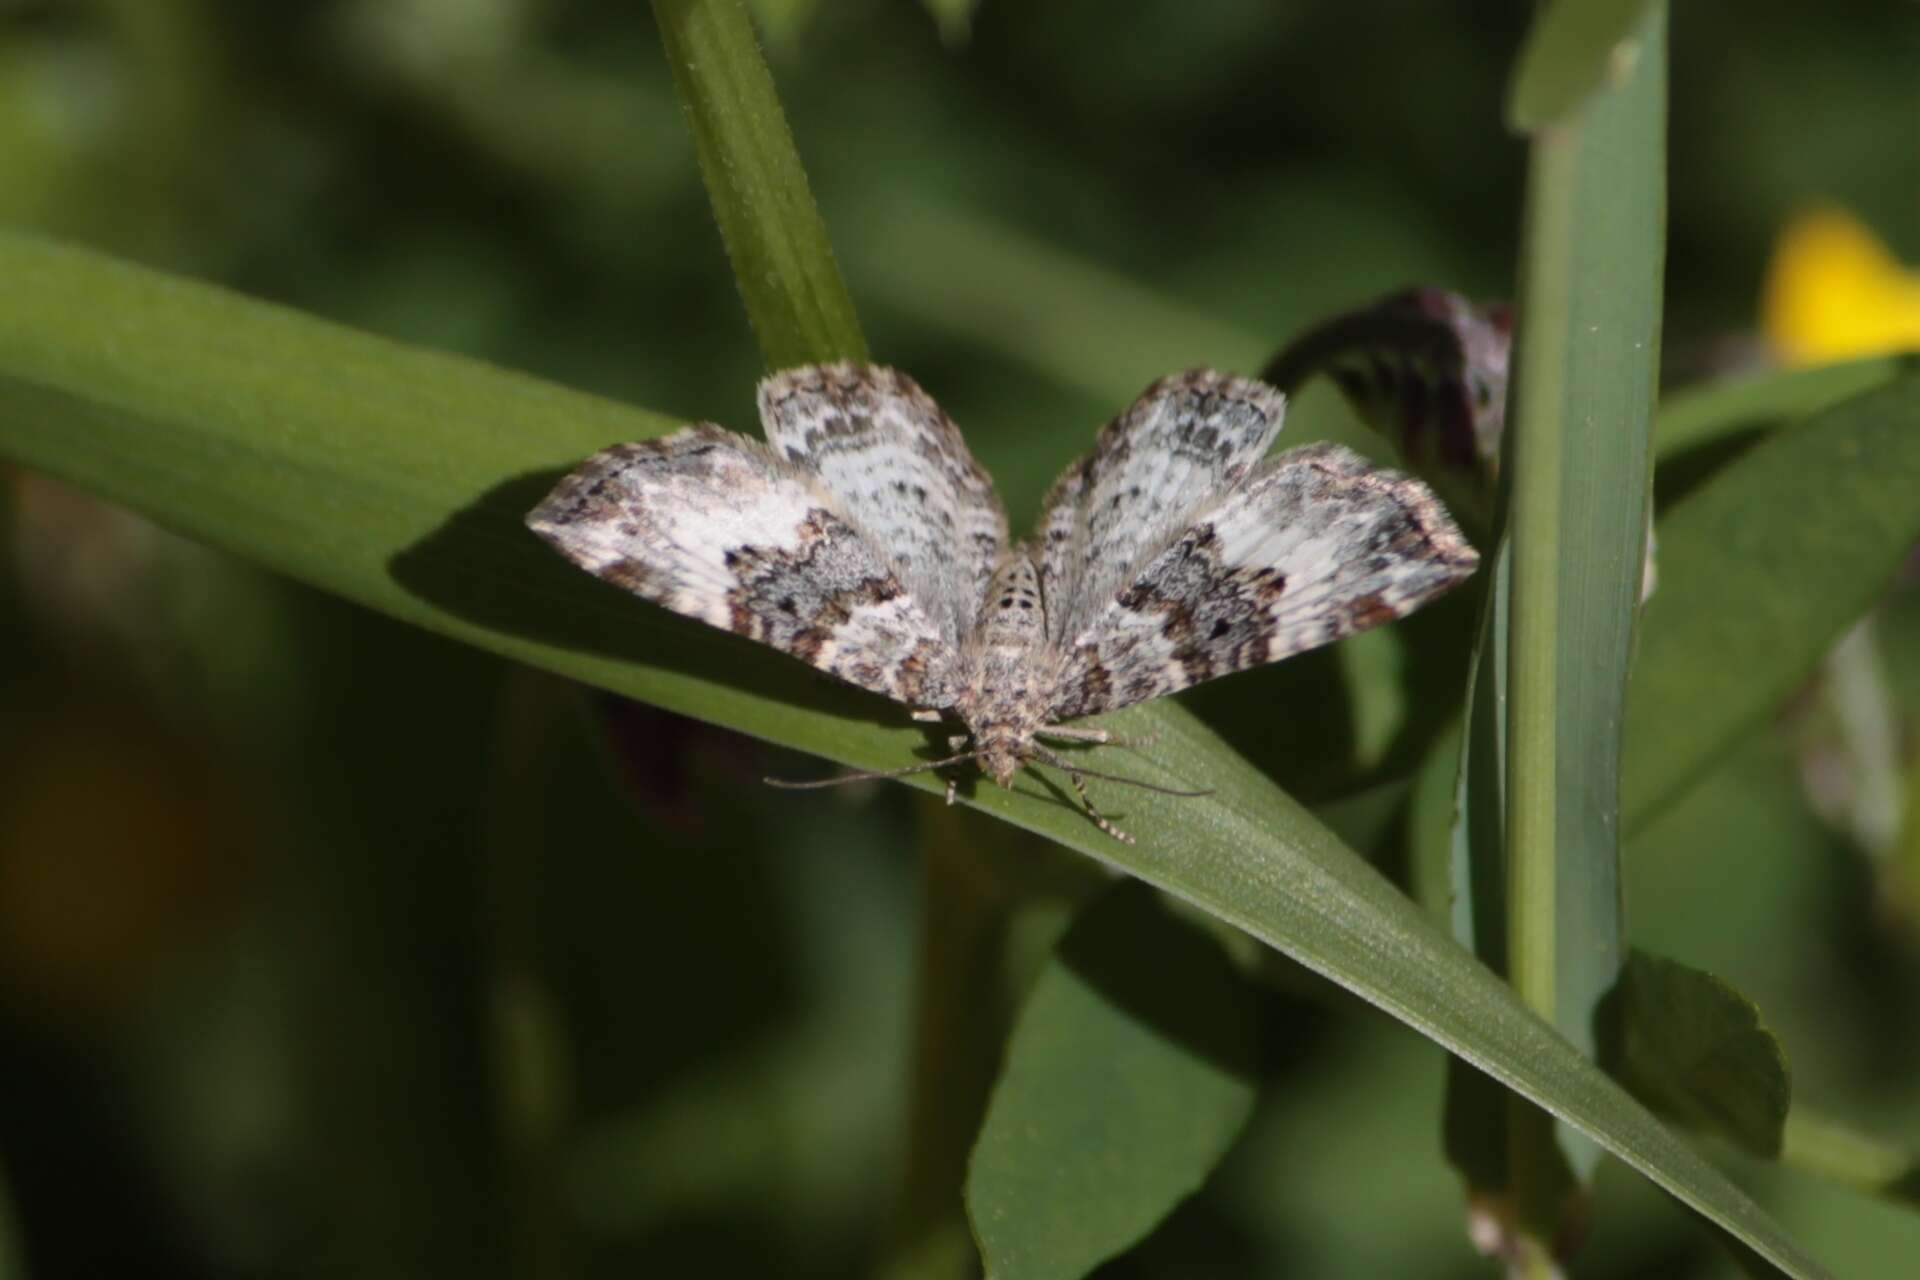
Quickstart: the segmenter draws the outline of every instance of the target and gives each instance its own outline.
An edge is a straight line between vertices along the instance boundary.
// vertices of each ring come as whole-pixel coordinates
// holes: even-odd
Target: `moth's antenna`
[[[798,781],[764,777],[763,782],[767,785],[783,789],[817,789],[864,781],[900,777],[933,770],[974,758],[975,753],[968,751],[942,759],[890,770],[858,772],[820,780]]]
[[[1214,794],[1213,789],[1197,790],[1179,790],[1133,778],[1093,770],[1064,759],[1056,754],[1035,744],[1036,749],[1033,755],[1044,763],[1068,772],[1131,786],[1165,795],[1187,798],[1202,797]]]

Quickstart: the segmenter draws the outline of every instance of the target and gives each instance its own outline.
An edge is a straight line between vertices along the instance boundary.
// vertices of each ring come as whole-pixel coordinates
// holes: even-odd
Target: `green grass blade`
[[[1507,107],[1508,124],[1517,132],[1532,132],[1564,123],[1606,86],[1624,81],[1647,51],[1630,39],[1653,4],[1648,0],[1555,0],[1539,6],[1516,69]]]
[[[1886,385],[1920,369],[1920,356],[1875,357],[1810,368],[1768,372],[1682,390],[1664,398],[1659,408],[1656,430],[1657,448],[1663,458],[1735,437],[1751,430],[1803,417],[1853,396]]]
[[[1008,1048],[1007,1061],[974,1151],[967,1187],[967,1208],[992,1280],[1075,1280],[1144,1237],[1184,1198],[1196,1191],[1244,1127],[1255,1103],[1259,1013],[1253,988],[1236,972],[1213,938],[1172,916],[1139,885],[1122,884],[1086,908],[1061,942],[1025,1003]]]
[[[1514,557],[1508,701],[1509,975],[1523,997],[1591,1055],[1595,1007],[1617,979],[1624,956],[1619,865],[1621,730],[1646,534],[1651,424],[1657,377],[1664,241],[1665,7],[1653,6],[1635,37],[1640,62],[1627,82],[1597,98],[1576,123],[1536,137],[1532,145],[1510,432],[1510,533]]]
[[[1482,566],[1484,601],[1466,701],[1466,717],[1452,775],[1446,778],[1444,837],[1430,828],[1418,837],[1435,855],[1444,843],[1444,878],[1451,936],[1497,975],[1507,973],[1507,730],[1506,699],[1512,559],[1510,541],[1502,534]],[[1454,1059],[1448,1059],[1442,1131],[1444,1152],[1473,1191],[1502,1195],[1509,1185],[1508,1097],[1495,1081]],[[1443,803],[1438,778],[1427,779],[1428,809],[1415,817],[1431,825]]]
[[[1717,761],[1761,724],[1812,671],[1835,642],[1879,597],[1920,533],[1920,376],[1908,376],[1773,433],[1719,471],[1665,517],[1660,527],[1660,588],[1647,607],[1627,716],[1626,827],[1630,834],[1685,791]]]
[[[421,352],[34,238],[0,235],[0,454],[124,503],[172,528],[402,619],[591,684],[859,768],[906,764],[927,740],[890,705],[826,681],[792,660],[648,606],[573,570],[524,531],[520,518],[558,471],[601,443],[665,431],[666,420],[469,361]],[[1055,779],[1023,777],[1014,792],[982,787],[967,802],[1159,886],[1323,973],[1602,1141],[1628,1162],[1798,1276],[1825,1274],[1758,1207],[1517,1001],[1506,986],[1446,938],[1395,888],[1190,714],[1168,703],[1112,717],[1121,731],[1162,735],[1140,772],[1151,780],[1214,789],[1211,797],[1189,800],[1119,789],[1101,795],[1140,844],[1125,847],[1094,829]]]
[[[768,69],[758,47],[744,0],[654,0],[653,6],[675,80],[693,127],[700,166],[752,327],[771,368],[836,359],[866,359],[867,351],[850,298],[836,267],[824,224],[814,203]]]
[[[1647,518],[1650,434],[1656,374],[1664,236],[1665,8],[1655,6],[1634,38],[1641,56],[1633,74],[1594,100],[1577,120],[1537,135],[1531,145],[1500,537],[1478,656],[1457,808],[1454,866],[1455,936],[1506,973],[1524,1000],[1591,1058],[1596,1010],[1617,979],[1624,953],[1619,866],[1620,735]],[[1599,1149],[1575,1134],[1555,1135],[1533,1107],[1515,1107],[1503,1122],[1485,1084],[1453,1072],[1445,1128],[1449,1155],[1478,1189],[1494,1194],[1520,1237],[1510,1247],[1541,1256],[1557,1246]],[[1549,28],[1560,5],[1540,19]]]

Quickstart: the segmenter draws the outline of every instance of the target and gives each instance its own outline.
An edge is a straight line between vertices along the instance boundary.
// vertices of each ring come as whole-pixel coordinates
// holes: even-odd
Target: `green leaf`
[[[631,697],[861,768],[907,764],[928,740],[889,704],[826,681],[790,659],[650,607],[571,569],[525,532],[520,517],[559,469],[602,443],[665,431],[667,420],[470,361],[421,352],[34,238],[0,234],[0,455],[55,474],[193,536],[404,620]],[[1442,935],[1403,895],[1190,714],[1169,702],[1111,718],[1123,733],[1160,733],[1148,779],[1214,789],[1205,800],[1116,791],[1106,798],[1139,844],[1123,846],[1093,828],[1053,778],[1023,776],[1014,791],[970,788],[965,801],[1164,888],[1331,978],[1602,1140],[1625,1160],[1799,1276],[1824,1274],[1755,1204],[1514,999],[1512,991]]]
[[[1600,96],[1576,119],[1531,141],[1499,535],[1472,696],[1455,846],[1455,936],[1510,979],[1522,997],[1591,1057],[1595,1009],[1617,981],[1624,953],[1619,864],[1620,734],[1644,555],[1664,247],[1665,9],[1648,7],[1633,42],[1643,54],[1632,75]],[[1531,1107],[1515,1108],[1502,1126],[1485,1084],[1454,1072],[1449,1084],[1448,1151],[1478,1190],[1496,1195],[1524,1250],[1557,1250],[1600,1152],[1579,1134],[1555,1135]]]
[[[1651,0],[1553,0],[1539,6],[1518,62],[1508,100],[1507,118],[1510,129],[1525,133],[1563,124],[1601,89],[1627,79],[1645,52],[1633,37],[1645,14],[1653,7]]]
[[[1753,1155],[1911,1207],[1920,1207],[1920,1160],[1899,1145],[1859,1132],[1803,1106],[1791,1106],[1791,1074],[1783,1045],[1762,1023],[1759,1008],[1723,979],[1670,959],[1634,949],[1603,1017],[1603,1060],[1609,1071],[1650,1108],[1687,1128],[1719,1137]]]
[[[1445,885],[1446,919],[1452,937],[1497,975],[1507,973],[1506,789],[1508,723],[1506,713],[1511,564],[1510,541],[1500,535],[1482,569],[1482,618],[1467,691],[1465,724],[1456,751],[1435,753],[1420,784],[1427,804],[1415,819],[1430,826],[1414,838],[1429,867],[1436,856],[1445,857],[1441,875],[1429,878],[1431,886]],[[1503,1193],[1509,1184],[1508,1096],[1496,1081],[1453,1057],[1447,1061],[1441,1137],[1445,1154],[1474,1192]],[[1453,772],[1443,775],[1438,772],[1450,755]],[[1430,825],[1441,812],[1445,823],[1436,829]]]
[[[814,203],[769,72],[755,40],[744,0],[654,0],[653,6],[674,77],[692,124],[700,166],[752,327],[771,368],[837,359],[866,359],[866,348],[850,298],[834,262],[824,224]]]
[[[1143,885],[1122,884],[1085,909],[1059,945],[1021,1011],[973,1156],[967,1187],[968,1209],[989,1275],[997,1280],[1073,1280],[1141,1239],[1183,1199],[1196,1191],[1242,1130],[1254,1104],[1258,1016],[1254,992],[1211,938],[1167,913]]]
[[[1629,82],[1599,98],[1576,124],[1535,139],[1532,146],[1510,444],[1510,533],[1514,558],[1508,670],[1510,973],[1516,985],[1577,1044],[1592,1052],[1592,1010],[1615,982],[1624,958],[1618,869],[1621,732],[1646,536],[1651,426],[1659,357],[1659,319],[1664,252],[1665,12],[1655,4],[1634,39],[1645,55]]]
[[[1726,981],[1675,961],[1637,950],[1632,952],[1603,1021],[1611,1037],[1603,1056],[1610,1071],[1650,1108],[1693,1130],[1715,1134],[1762,1158],[1779,1156],[1792,1093],[1786,1054],[1776,1037],[1761,1024],[1759,1010]]]
[[[895,1216],[874,1274],[887,1280],[920,1280],[977,1275],[979,1262],[963,1204],[967,1172],[1014,1020],[1013,997],[1051,951],[1033,955],[1025,967],[1013,964],[1014,935],[1039,920],[1056,921],[1064,932],[1072,903],[1085,901],[1112,888],[1101,869],[1044,840],[963,808],[949,809],[932,796],[920,796],[917,830],[921,843],[918,932],[912,1046],[908,1083],[908,1137],[905,1163],[898,1179]]]
[[[1456,939],[1471,939],[1471,929],[1452,926],[1458,910],[1452,876],[1454,863],[1452,842],[1464,725],[1457,717],[1436,736],[1435,742],[1421,762],[1412,781],[1408,801],[1408,874],[1410,894],[1438,921],[1453,928]]]
[[[1663,459],[1768,426],[1802,417],[1870,390],[1880,388],[1920,370],[1920,357],[1909,355],[1881,356],[1810,368],[1770,372],[1686,389],[1666,396],[1660,405],[1656,429],[1657,446]]]
[[[1770,434],[1711,478],[1667,515],[1660,527],[1660,587],[1647,608],[1627,713],[1626,824],[1629,835],[1680,795],[1778,707],[1881,594],[1920,533],[1920,377],[1909,376]]]

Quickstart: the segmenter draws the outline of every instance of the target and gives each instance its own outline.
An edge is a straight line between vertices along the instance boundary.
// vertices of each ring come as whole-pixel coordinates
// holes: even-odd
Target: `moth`
[[[1031,763],[1063,770],[1100,830],[1129,841],[1092,803],[1084,777],[1150,785],[1087,768],[1046,743],[1119,743],[1106,729],[1071,723],[1297,654],[1410,613],[1472,574],[1478,557],[1427,486],[1330,443],[1266,456],[1284,417],[1284,395],[1262,382],[1201,368],[1154,382],[1051,487],[1034,536],[1012,547],[1000,499],[953,422],[911,378],[886,367],[840,363],[792,368],[764,379],[757,394],[765,444],[708,423],[599,452],[569,475],[526,518],[531,529],[584,570],[669,610],[751,638],[906,707],[922,722],[960,721],[945,759],[838,779],[903,776],[971,761],[1003,788]]]

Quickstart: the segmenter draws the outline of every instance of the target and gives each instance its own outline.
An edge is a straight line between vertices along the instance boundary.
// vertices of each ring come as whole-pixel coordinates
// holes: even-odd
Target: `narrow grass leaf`
[[[840,275],[743,0],[654,0],[653,6],[674,78],[692,124],[700,166],[751,324],[771,368],[835,359],[865,359],[866,349],[849,295]]]
[[[1619,875],[1621,736],[1646,533],[1651,426],[1659,357],[1659,324],[1664,254],[1665,12],[1655,4],[1632,36],[1641,59],[1628,80],[1595,99],[1577,121],[1533,140],[1522,268],[1524,286],[1514,360],[1510,533],[1514,557],[1508,692],[1509,973],[1518,990],[1591,1055],[1595,1008],[1617,981],[1624,956]],[[1575,1165],[1587,1173],[1593,1152],[1577,1151]],[[1546,24],[1561,10],[1582,7],[1557,3],[1542,13]]]
[[[1466,699],[1466,720],[1451,776],[1446,780],[1446,824],[1438,836],[1417,837],[1430,848],[1444,844],[1448,926],[1452,937],[1497,975],[1507,973],[1506,795],[1507,723],[1506,703],[1511,569],[1510,542],[1500,535],[1482,573],[1485,598]],[[1443,1151],[1474,1193],[1502,1195],[1509,1184],[1508,1096],[1496,1080],[1453,1057],[1447,1060],[1442,1126]],[[1438,783],[1428,782],[1429,806],[1438,807]]]
[[[1508,126],[1517,132],[1531,132],[1563,124],[1601,90],[1630,76],[1644,51],[1632,39],[1653,0],[1555,0],[1538,6],[1514,75],[1507,106]]]
[[[535,666],[858,768],[896,767],[931,749],[926,733],[903,722],[897,707],[824,680],[793,660],[653,608],[568,567],[523,530],[522,515],[563,467],[605,442],[660,433],[668,420],[469,361],[421,352],[34,238],[0,236],[0,456],[58,475],[192,536],[394,616]],[[1161,734],[1139,773],[1151,781],[1214,791],[1200,800],[1118,790],[1104,797],[1139,844],[1125,847],[1093,828],[1056,778],[1025,775],[1011,792],[968,785],[965,801],[1159,886],[1321,972],[1604,1142],[1625,1160],[1799,1277],[1825,1274],[1760,1208],[1515,999],[1512,991],[1436,929],[1417,907],[1192,715],[1173,704],[1142,706],[1110,719],[1123,734]]]
[[[1569,120],[1534,135],[1530,155],[1495,577],[1477,659],[1456,825],[1454,933],[1511,980],[1520,996],[1592,1057],[1596,1008],[1617,980],[1624,952],[1619,871],[1621,727],[1644,553],[1664,245],[1665,11],[1629,5],[1637,64]],[[1599,1148],[1576,1133],[1555,1131],[1531,1105],[1515,1104],[1503,1122],[1485,1084],[1455,1071],[1449,1076],[1447,1149],[1519,1255],[1553,1255],[1567,1247]],[[1544,9],[1520,73],[1523,84],[1567,30],[1558,5]]]
[[[1920,376],[1908,376],[1774,432],[1722,469],[1666,516],[1660,528],[1661,588],[1647,607],[1628,708],[1625,819],[1629,835],[1686,790],[1779,706],[1882,593],[1920,534]]]
[[[1019,1017],[974,1153],[966,1190],[970,1218],[991,1280],[1075,1280],[1144,1237],[1181,1201],[1196,1191],[1245,1126],[1256,1096],[1258,1006],[1252,989],[1212,938],[1168,913],[1144,886],[1123,883],[1083,910],[1036,983]]]
[[[1452,921],[1456,908],[1451,872],[1453,863],[1451,843],[1464,723],[1458,718],[1443,729],[1416,770],[1409,792],[1407,824],[1409,889],[1412,897],[1438,921],[1446,924]]]
[[[1773,425],[1797,419],[1867,391],[1879,388],[1920,370],[1920,356],[1874,357],[1809,368],[1771,371],[1685,389],[1666,396],[1660,404],[1656,428],[1656,446],[1663,459]]]

